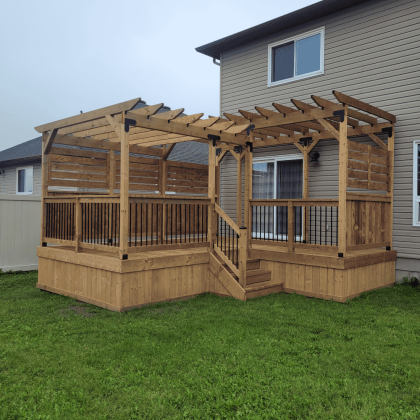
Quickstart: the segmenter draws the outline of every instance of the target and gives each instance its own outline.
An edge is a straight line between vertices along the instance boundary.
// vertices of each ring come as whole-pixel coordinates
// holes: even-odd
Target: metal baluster
[[[309,238],[309,243],[312,244],[312,237],[311,232],[312,232],[311,228],[312,222],[312,206],[309,206],[309,235],[307,236],[309,236],[308,240]]]

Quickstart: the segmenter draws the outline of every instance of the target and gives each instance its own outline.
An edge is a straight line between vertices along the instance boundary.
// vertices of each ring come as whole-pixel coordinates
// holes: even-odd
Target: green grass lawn
[[[370,292],[346,304],[287,294],[273,295],[244,302],[207,294],[190,300],[151,306],[119,314],[35,289],[37,272],[0,275],[0,419],[199,419],[203,418],[286,419],[420,419],[420,291],[407,285]]]

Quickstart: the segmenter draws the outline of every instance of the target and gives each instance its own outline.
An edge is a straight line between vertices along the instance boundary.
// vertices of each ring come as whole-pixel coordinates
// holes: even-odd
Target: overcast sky
[[[150,104],[162,102],[173,109],[184,108],[187,114],[204,112],[205,116],[219,114],[219,67],[212,63],[212,59],[195,51],[197,47],[317,2],[308,0],[281,1],[253,0],[216,0],[203,2],[191,1],[167,1],[51,0],[23,1],[2,1],[0,20],[0,151],[38,136],[35,126],[103,107],[138,97]]]

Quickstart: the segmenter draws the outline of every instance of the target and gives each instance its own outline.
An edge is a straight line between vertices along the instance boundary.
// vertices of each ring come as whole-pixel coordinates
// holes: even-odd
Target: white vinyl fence
[[[0,267],[3,271],[34,270],[38,268],[37,246],[40,244],[41,201],[41,196],[25,195],[0,194]]]

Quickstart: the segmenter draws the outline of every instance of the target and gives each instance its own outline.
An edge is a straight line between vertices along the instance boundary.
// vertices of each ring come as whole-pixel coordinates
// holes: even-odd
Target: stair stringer
[[[220,281],[220,282],[232,296],[243,301],[247,300],[246,299],[246,292],[236,280],[226,269],[211,252],[210,254],[209,268],[211,272],[212,272],[216,279]]]

